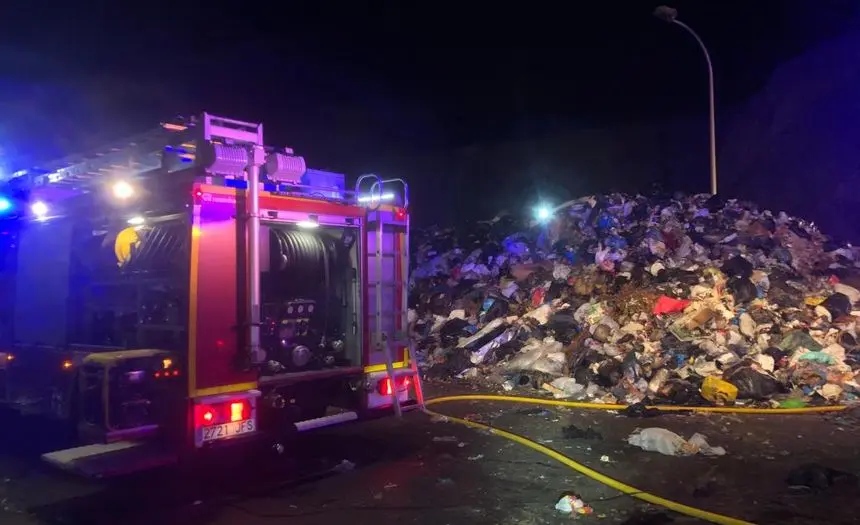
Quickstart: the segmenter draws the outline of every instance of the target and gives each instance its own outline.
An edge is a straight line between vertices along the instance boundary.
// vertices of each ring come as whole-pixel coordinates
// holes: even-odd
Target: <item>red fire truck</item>
[[[369,174],[358,178],[354,191],[346,191],[344,175],[310,169],[292,150],[264,147],[262,125],[205,115],[163,124],[157,130],[94,153],[15,175],[0,202],[3,297],[8,306],[0,312],[0,393],[7,408],[66,420],[74,425],[81,446],[46,454],[43,459],[63,468],[99,477],[139,469],[201,450],[256,441],[381,415],[396,415],[423,402],[415,364],[410,358],[406,301],[409,252],[408,185]]]

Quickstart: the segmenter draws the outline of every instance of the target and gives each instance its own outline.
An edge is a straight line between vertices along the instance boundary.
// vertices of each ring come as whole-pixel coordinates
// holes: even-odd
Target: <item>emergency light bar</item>
[[[385,193],[381,195],[363,195],[358,197],[357,199],[359,203],[364,203],[376,201],[390,201],[395,199],[395,195],[392,193]]]

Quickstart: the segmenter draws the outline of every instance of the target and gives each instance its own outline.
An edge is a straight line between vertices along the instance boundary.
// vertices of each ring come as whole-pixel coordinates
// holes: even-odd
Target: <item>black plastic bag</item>
[[[758,372],[750,367],[744,367],[735,368],[725,376],[726,381],[738,388],[738,398],[743,399],[764,400],[781,391],[783,386],[774,378],[768,375]]]

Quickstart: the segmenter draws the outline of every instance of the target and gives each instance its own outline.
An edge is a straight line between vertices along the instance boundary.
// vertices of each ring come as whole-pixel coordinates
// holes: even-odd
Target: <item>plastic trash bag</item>
[[[702,384],[701,391],[702,396],[707,400],[716,404],[721,405],[734,402],[738,395],[738,388],[734,385],[717,377],[711,376],[705,378]]]
[[[722,456],[726,454],[724,447],[713,447],[709,445],[705,436],[698,433],[694,434],[689,440],[685,440],[677,434],[664,428],[654,427],[655,428],[637,429],[627,439],[628,444],[638,447],[646,451],[656,452],[670,456],[688,456],[698,454],[709,456]]]
[[[691,304],[691,300],[671,298],[673,297],[663,296],[659,297],[652,310],[652,314],[657,315],[676,313],[682,312],[685,308]]]
[[[576,397],[582,395],[585,391],[585,386],[576,382],[575,378],[569,377],[558,377],[548,384],[544,384],[544,389],[552,393],[555,398],[562,399]]]
[[[512,357],[505,365],[506,369],[514,371],[531,370],[557,376],[561,375],[566,360],[566,356],[561,343],[551,338],[541,341],[534,341],[530,344],[522,348],[520,352]]]
[[[726,380],[737,388],[737,398],[743,399],[764,400],[769,398],[780,391],[780,385],[778,381],[769,375],[761,373],[749,367],[740,367],[733,370],[726,376]]]
[[[589,506],[578,496],[574,494],[567,494],[562,496],[555,506],[555,509],[560,512],[566,514],[589,515],[593,513],[593,509]]]

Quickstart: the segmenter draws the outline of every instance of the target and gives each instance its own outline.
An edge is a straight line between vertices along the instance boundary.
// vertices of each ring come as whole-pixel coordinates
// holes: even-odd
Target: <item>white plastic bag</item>
[[[669,430],[655,427],[634,431],[627,439],[628,444],[638,447],[646,451],[650,451],[672,456],[687,456],[699,453],[708,456],[721,456],[727,452],[721,447],[712,447],[708,444],[705,436],[698,433],[694,434],[689,440],[685,440],[680,436]]]
[[[581,395],[585,390],[585,386],[577,383],[575,379],[571,377],[558,377],[552,381],[549,385],[551,388],[549,389],[557,399],[569,398]]]

